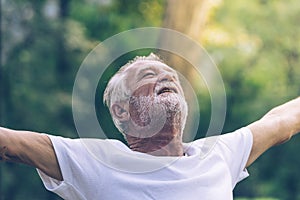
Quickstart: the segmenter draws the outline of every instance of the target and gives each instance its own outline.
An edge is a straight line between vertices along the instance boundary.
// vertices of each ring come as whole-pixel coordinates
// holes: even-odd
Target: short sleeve
[[[245,127],[234,132],[226,134],[219,136],[218,143],[217,141],[216,148],[220,151],[219,153],[223,158],[229,168],[232,179],[232,188],[234,188],[237,183],[245,178],[249,176],[249,175],[245,167],[249,158],[252,147],[253,141],[253,137],[251,132],[249,128]]]
[[[88,162],[88,157],[85,148],[82,143],[79,139],[71,139],[55,136],[48,135],[53,145],[55,152],[63,177],[63,181],[59,181],[48,176],[38,169],[38,173],[46,189],[57,194],[61,197],[65,199],[82,200],[86,199],[81,191],[82,191],[81,184],[84,182],[83,179],[84,176],[88,176],[89,170],[85,167],[89,166],[84,163]]]
[[[58,181],[48,176],[38,169],[37,170],[39,175],[46,189],[50,191],[55,193],[64,199],[81,200],[85,200],[85,199],[82,195],[82,194],[66,181]]]

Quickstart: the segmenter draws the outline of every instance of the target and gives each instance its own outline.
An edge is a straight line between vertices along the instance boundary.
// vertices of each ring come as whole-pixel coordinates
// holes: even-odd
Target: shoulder
[[[248,127],[244,127],[242,128],[237,130],[233,132],[220,135],[219,138],[218,142],[221,144],[229,145],[229,149],[231,146],[231,145],[235,145],[250,146],[251,148],[253,141],[253,136],[251,131]]]
[[[221,154],[236,153],[240,153],[243,151],[248,153],[251,149],[253,144],[253,136],[249,128],[245,127],[244,127],[232,132],[220,135],[208,137],[196,140],[191,143],[193,147],[199,148],[201,151],[203,156],[205,156],[211,153],[212,152],[216,152]]]
[[[245,168],[251,152],[253,144],[253,136],[249,128],[245,127],[232,132],[224,134],[217,136],[210,137],[196,141],[198,147],[204,156],[209,159],[205,160],[214,161],[218,161],[218,163],[225,163],[231,175],[232,179],[232,187],[234,187],[236,183],[248,176],[248,174]]]
[[[71,153],[78,156],[83,154],[90,153],[107,153],[113,148],[118,148],[124,150],[128,149],[128,148],[125,144],[118,140],[112,139],[107,139],[85,138],[77,138],[75,139],[67,138],[59,136],[48,135],[53,145],[56,154],[61,153],[65,154],[69,154]]]
[[[213,146],[222,144],[229,145],[232,143],[236,144],[237,143],[246,142],[252,144],[253,140],[253,136],[250,129],[248,127],[244,127],[232,132],[208,137],[199,139],[192,142],[194,144],[192,145],[202,146],[206,144],[214,145]]]

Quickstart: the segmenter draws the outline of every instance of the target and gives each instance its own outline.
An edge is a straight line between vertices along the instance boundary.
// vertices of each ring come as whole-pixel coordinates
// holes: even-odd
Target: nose
[[[158,80],[160,82],[171,81],[175,81],[175,77],[172,73],[168,72],[163,72],[159,75]]]

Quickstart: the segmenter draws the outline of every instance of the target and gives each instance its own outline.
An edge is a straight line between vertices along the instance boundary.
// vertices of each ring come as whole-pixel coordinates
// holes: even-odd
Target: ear
[[[128,121],[130,117],[129,115],[128,108],[127,110],[125,104],[122,104],[116,103],[114,104],[113,104],[111,108],[113,116],[114,117],[118,119],[119,121],[123,122]]]

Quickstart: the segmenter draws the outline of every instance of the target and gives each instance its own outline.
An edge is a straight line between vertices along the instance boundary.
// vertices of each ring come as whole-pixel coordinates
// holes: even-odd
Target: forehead
[[[177,74],[176,71],[167,65],[159,61],[146,60],[142,60],[131,64],[124,72],[132,76],[132,75],[136,75],[146,70],[152,70],[156,72],[157,73],[166,71],[169,72],[176,74]]]

